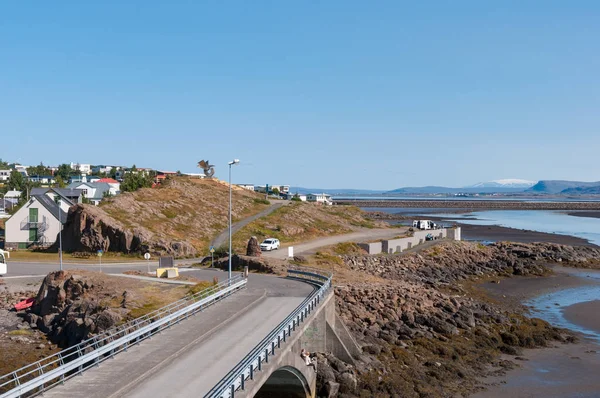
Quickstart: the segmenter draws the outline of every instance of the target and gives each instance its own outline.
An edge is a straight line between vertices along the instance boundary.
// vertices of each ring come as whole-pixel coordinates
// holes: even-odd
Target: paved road
[[[247,288],[181,323],[111,359],[73,379],[44,393],[45,397],[103,398],[108,397],[201,397],[223,377],[254,347],[313,291],[313,286],[301,282],[266,275],[250,274]],[[189,270],[189,274],[204,279],[212,279],[216,274],[221,280],[226,278],[226,273],[218,270]]]
[[[309,242],[299,244],[293,246],[295,255],[304,254],[302,255],[313,254],[320,248],[344,242],[352,242],[371,241],[379,239],[392,238],[405,233],[408,228],[396,228],[392,229],[366,229],[347,234],[332,236],[324,238],[320,238]],[[279,250],[268,252],[264,252],[263,256],[282,259],[287,258],[288,252],[287,248],[282,248]]]
[[[289,203],[288,201],[278,201],[272,204],[268,208],[257,214],[244,219],[232,225],[232,234],[234,234],[242,228],[252,222],[259,218],[264,217],[270,214],[277,209]],[[227,243],[229,238],[229,231],[230,230],[226,229],[217,236],[210,244],[215,247],[219,247]]]

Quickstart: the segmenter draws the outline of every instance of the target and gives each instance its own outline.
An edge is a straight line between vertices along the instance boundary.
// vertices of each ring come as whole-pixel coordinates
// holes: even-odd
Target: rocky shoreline
[[[575,247],[553,244],[526,244],[500,243],[487,246],[463,242],[447,242],[419,253],[397,256],[341,256],[344,266],[356,273],[357,280],[335,288],[338,313],[363,349],[363,355],[353,367],[327,355],[319,356],[319,396],[332,396],[331,391],[336,389],[341,397],[376,396],[428,397],[439,396],[467,396],[480,389],[479,379],[494,372],[500,373],[515,366],[513,361],[500,358],[502,354],[518,358],[523,348],[545,347],[556,342],[571,342],[576,339],[571,332],[556,328],[539,319],[529,319],[523,311],[510,308],[488,298],[472,286],[481,281],[499,282],[503,278],[523,276],[541,276],[549,273],[548,263],[593,268],[599,267],[600,250],[588,247]],[[380,283],[362,283],[359,276],[366,274],[380,278]]]

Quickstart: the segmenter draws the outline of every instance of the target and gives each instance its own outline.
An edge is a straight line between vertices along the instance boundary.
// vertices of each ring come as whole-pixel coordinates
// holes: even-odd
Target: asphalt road
[[[253,221],[259,218],[265,217],[277,209],[291,202],[287,201],[277,201],[261,212],[252,216],[246,218],[232,225],[232,235],[239,231],[239,230]],[[226,229],[217,236],[210,244],[215,247],[219,247],[229,242],[229,231],[230,230]]]
[[[66,382],[44,393],[44,397],[79,397],[83,398],[126,397],[201,397],[220,380],[254,347],[313,291],[313,287],[306,283],[268,275],[250,274],[247,288],[152,338],[107,361]],[[189,270],[188,274],[208,281],[215,275],[221,280],[226,279],[226,273],[218,270]]]
[[[404,227],[405,228],[383,229],[366,229],[347,234],[320,238],[304,243],[293,245],[294,249],[294,255],[302,255],[313,254],[320,248],[344,242],[349,242],[372,241],[380,239],[391,238],[405,233],[408,228]],[[278,250],[262,253],[263,256],[282,259],[288,258],[288,251],[287,247],[283,247]]]

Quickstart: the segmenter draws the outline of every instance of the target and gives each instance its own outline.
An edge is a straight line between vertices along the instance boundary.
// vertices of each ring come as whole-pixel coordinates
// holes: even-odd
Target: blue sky
[[[180,1],[158,2],[146,1],[114,1],[6,2],[0,6],[0,158],[28,164],[74,162],[98,164],[122,164],[194,172],[197,160],[208,159],[216,165],[218,177],[226,178],[227,162],[236,157],[243,162],[234,170],[234,182],[265,184],[283,183],[311,187],[384,189],[420,185],[460,186],[499,178],[600,180],[600,111],[600,3],[589,1],[422,1]]]

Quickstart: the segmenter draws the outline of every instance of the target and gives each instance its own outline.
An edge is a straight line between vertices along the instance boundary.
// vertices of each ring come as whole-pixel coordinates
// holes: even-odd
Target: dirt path
[[[339,235],[316,239],[305,243],[294,245],[294,254],[312,254],[320,248],[344,242],[350,242],[371,241],[380,239],[391,238],[404,234],[408,228],[370,229],[362,229],[358,231],[347,234]],[[287,248],[282,248],[282,249],[270,252],[263,252],[263,256],[274,258],[285,259],[288,254]]]
[[[259,218],[264,217],[270,214],[277,209],[289,203],[290,202],[284,201],[279,201],[281,202],[274,203],[268,208],[259,213],[244,219],[232,225],[232,234],[234,234],[242,228],[252,222]],[[215,247],[219,247],[223,245],[228,242],[228,229],[224,229],[210,244]]]

